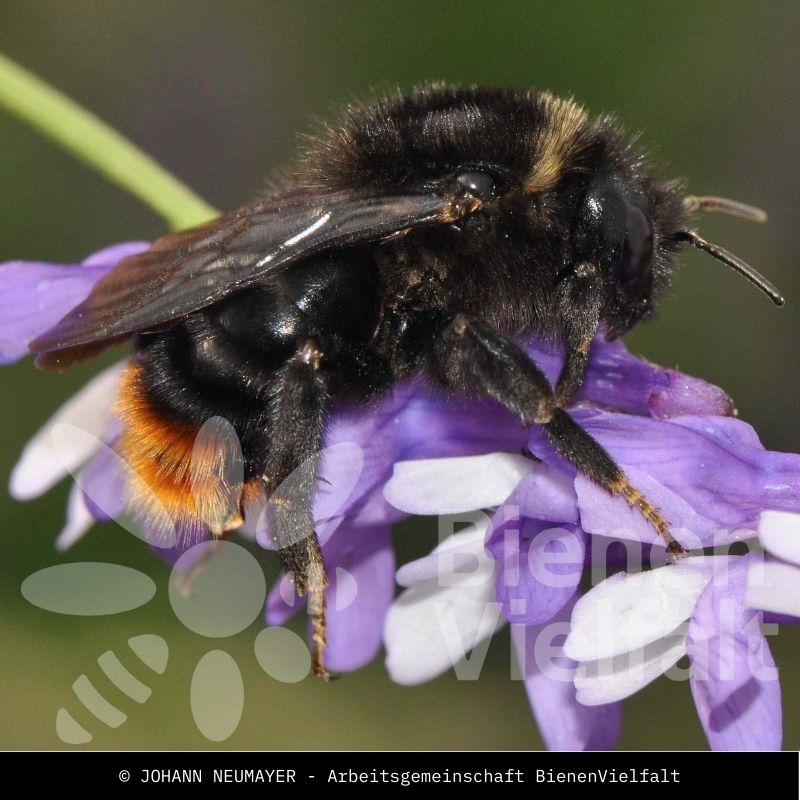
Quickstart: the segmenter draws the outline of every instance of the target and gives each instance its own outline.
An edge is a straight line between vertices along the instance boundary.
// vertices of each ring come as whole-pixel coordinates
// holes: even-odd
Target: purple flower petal
[[[347,534],[341,527],[329,542],[326,557],[336,567],[331,570],[331,584],[328,590],[328,645],[326,651],[327,665],[334,671],[351,671],[362,667],[373,659],[381,647],[385,615],[394,596],[394,557],[389,527],[377,527],[369,529],[360,529],[357,536]]]
[[[150,243],[145,241],[135,241],[113,244],[108,246],[90,255],[82,261],[82,265],[87,267],[102,266],[114,266],[125,257],[143,252],[150,247]]]
[[[97,521],[106,521],[117,518],[125,508],[126,477],[122,461],[115,453],[112,444],[101,448],[84,470],[81,483],[85,503],[90,512]]]
[[[577,524],[579,520],[576,494],[572,477],[544,463],[539,463],[531,474],[527,475],[517,486],[513,493],[503,505],[507,508],[516,505],[519,510],[519,516],[564,524]]]
[[[605,408],[663,419],[686,414],[731,415],[734,409],[730,398],[720,389],[699,379],[652,364],[630,353],[620,340],[607,342],[602,333],[592,343],[591,357],[585,380],[576,397],[576,402],[586,402]],[[527,347],[527,351],[546,374],[553,384],[564,359],[559,353],[535,341]]]
[[[352,522],[380,491],[391,473],[398,445],[395,433],[400,430],[397,421],[410,396],[406,388],[402,388],[369,415],[364,410],[341,407],[336,409],[326,432],[326,446],[321,455],[320,474],[313,500],[313,513],[318,537],[323,545],[346,517]],[[263,504],[254,511],[260,515],[257,520],[248,519],[247,526],[255,535],[260,545],[266,549],[274,549],[269,528],[269,513]],[[380,512],[370,521],[377,524],[385,520],[398,518],[397,512],[379,499]],[[374,503],[370,506],[374,512],[377,507]],[[370,524],[366,519],[361,524]]]
[[[796,616],[765,611],[763,614],[763,622],[766,624],[800,624],[800,617]]]
[[[314,516],[318,524],[346,516],[352,519],[383,485],[390,476],[394,462],[400,458],[399,452],[404,442],[401,421],[416,391],[416,385],[407,383],[400,386],[378,406],[367,412],[364,408],[341,405],[334,410],[326,432],[326,445],[320,467],[322,482],[318,485],[314,500]]]
[[[342,536],[359,535],[358,531],[371,528],[384,528],[403,516],[383,499],[381,489],[389,477],[399,449],[404,441],[402,418],[417,389],[415,385],[408,383],[402,385],[378,407],[366,414],[363,408],[343,405],[336,409],[326,432],[327,443],[321,467],[323,481],[318,485],[314,501],[314,511],[317,533],[326,555],[340,525],[347,519],[347,531],[342,529]],[[267,600],[266,619],[269,625],[281,625],[305,603],[297,598],[289,581],[284,577],[272,589]],[[275,549],[269,534],[267,515],[254,526],[257,540],[266,549]],[[337,564],[332,561],[329,565],[332,574]]]
[[[574,596],[583,571],[585,551],[585,533],[575,526],[558,527],[548,522],[530,519],[508,518],[505,514],[506,509],[501,509],[494,521],[494,527],[485,547],[498,563],[495,578],[495,597],[507,619],[514,624],[541,625],[553,618]]]
[[[389,526],[405,518],[406,515],[396,509],[386,501],[381,490],[378,486],[376,490],[367,495],[359,505],[358,509],[350,515],[349,522],[355,527]]]
[[[530,704],[547,749],[559,751],[590,750],[609,750],[614,746],[619,736],[622,720],[621,705],[617,703],[590,707],[578,703],[573,681],[577,664],[563,654],[562,643],[568,631],[572,604],[568,603],[553,622],[543,627],[512,625],[512,636]]]
[[[700,718],[713,750],[780,750],[782,741],[782,716],[780,690],[777,672],[768,644],[760,629],[760,614],[744,605],[748,567],[752,557],[748,556],[736,560],[707,587],[700,597],[689,625],[687,648],[691,663],[690,684]]]
[[[662,384],[657,388],[653,387],[648,398],[648,411],[652,417],[663,419],[687,415],[716,415],[729,416],[734,413],[734,406],[727,394],[717,387],[702,380],[676,371],[652,367],[660,372],[659,378],[656,382]]]
[[[592,534],[663,546],[663,542],[653,527],[638,510],[632,508],[622,499],[613,495],[582,475],[576,475],[575,480],[581,523],[585,530]],[[666,487],[647,473],[628,465],[624,465],[628,476],[634,486],[643,493],[662,513],[669,521],[672,533],[686,546],[693,549],[716,536],[716,543],[721,544],[720,526],[713,520],[699,513],[678,493]]]
[[[496,452],[520,453],[528,438],[528,429],[508,411],[493,400],[443,396],[428,388],[423,389],[412,381],[407,390],[411,395],[402,411],[391,424],[398,429],[386,431],[396,442],[398,460],[477,455]]]
[[[79,265],[60,265],[41,262],[11,261],[0,265],[0,318],[4,322],[0,328],[0,363],[12,363],[29,354],[28,343],[54,325],[67,313],[86,298],[94,284],[124,256],[144,250],[149,246],[145,243],[128,243],[107,248],[91,256]]]
[[[763,451],[764,447],[752,426],[735,417],[724,418],[718,417],[710,419],[702,415],[676,417],[671,420],[674,424],[682,426],[696,432],[709,439],[718,441],[722,446],[737,445],[747,448]]]
[[[347,504],[354,505],[351,496],[359,487],[364,491],[365,452],[362,446],[350,441],[339,441],[325,447],[320,457],[319,478],[316,485],[313,503],[313,514],[316,522],[326,521],[341,513]],[[370,476],[374,480],[375,476]]]

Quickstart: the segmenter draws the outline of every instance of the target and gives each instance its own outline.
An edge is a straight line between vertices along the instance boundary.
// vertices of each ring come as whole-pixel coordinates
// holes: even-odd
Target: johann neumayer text
[[[140,783],[203,783],[205,778],[214,783],[296,783],[296,771],[292,769],[223,769],[205,770],[205,776],[203,769],[147,769],[142,771],[140,778]]]

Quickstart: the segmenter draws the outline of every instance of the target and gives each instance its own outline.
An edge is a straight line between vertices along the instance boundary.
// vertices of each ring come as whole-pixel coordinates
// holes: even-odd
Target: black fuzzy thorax
[[[361,189],[365,186],[394,191],[411,188],[423,181],[437,182],[444,173],[472,165],[494,165],[522,177],[534,161],[552,117],[551,96],[535,90],[519,91],[506,89],[429,87],[421,89],[410,95],[389,95],[363,106],[350,107],[337,126],[327,126],[314,138],[296,173],[296,181],[318,190]]]

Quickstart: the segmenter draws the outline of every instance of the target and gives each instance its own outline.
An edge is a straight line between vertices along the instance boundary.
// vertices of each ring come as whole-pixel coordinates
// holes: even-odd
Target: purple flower
[[[385,497],[407,513],[463,515],[494,508],[491,518],[474,524],[471,535],[455,534],[429,557],[398,571],[398,582],[409,587],[390,608],[385,634],[388,669],[395,679],[408,684],[430,679],[479,646],[506,620],[514,626],[514,640],[531,702],[548,746],[567,749],[611,747],[619,728],[619,701],[661,675],[687,653],[692,660],[691,683],[699,713],[713,748],[779,748],[781,736],[779,691],[770,670],[769,650],[758,630],[758,616],[745,602],[745,559],[719,562],[724,578],[714,579],[702,559],[637,575],[618,574],[579,599],[579,585],[585,565],[606,568],[623,542],[628,561],[664,560],[664,550],[654,531],[622,501],[597,488],[554,453],[537,428],[520,434],[513,422],[476,403],[469,408],[473,426],[451,419],[433,424],[457,429],[460,453],[481,449],[488,429],[504,451],[468,457],[426,458],[397,464]],[[572,415],[612,453],[635,483],[658,506],[684,544],[699,548],[755,537],[762,509],[800,509],[800,456],[765,451],[750,426],[732,417],[728,399],[712,386],[634,359],[618,344],[594,344],[591,372]],[[637,614],[639,627],[608,612],[601,599],[614,586],[613,598],[626,589],[621,607]],[[702,648],[732,653],[733,679]],[[744,653],[753,650],[765,669],[743,674]],[[728,618],[715,623],[720,605],[733,608]],[[575,606],[567,645],[559,645],[570,628],[564,621]],[[537,461],[518,454],[525,444]],[[481,561],[475,553],[483,543],[486,553]],[[739,692],[754,691],[747,703]],[[543,663],[535,655],[543,650],[548,656]],[[421,415],[416,418],[423,431],[427,424]],[[588,613],[598,603],[604,612]],[[464,587],[454,595],[456,580]]]
[[[692,660],[691,684],[701,718],[713,747],[780,746],[780,707],[776,684],[743,664],[744,647],[759,654],[767,669],[771,663],[766,643],[750,634],[757,616],[745,598],[745,577],[753,559],[716,559],[727,579],[723,586],[705,560],[609,579],[581,597],[579,587],[586,566],[605,566],[617,558],[609,543],[626,542],[627,552],[664,557],[655,532],[619,498],[613,498],[582,477],[552,451],[537,428],[527,428],[492,400],[445,397],[411,380],[369,410],[338,407],[330,419],[313,511],[330,576],[328,664],[341,672],[367,664],[385,642],[388,672],[400,683],[420,683],[454,666],[462,678],[476,677],[490,636],[506,622],[511,623],[521,676],[545,741],[553,749],[612,747],[621,727],[620,699],[661,674],[686,653]],[[800,512],[800,457],[765,451],[750,427],[735,418],[727,395],[707,383],[635,358],[620,344],[599,339],[594,343],[589,371],[571,414],[617,458],[637,487],[659,506],[679,538],[692,547],[716,545],[755,536],[759,515],[765,508]],[[50,419],[26,448],[12,475],[11,493],[19,499],[35,498],[70,473],[75,480],[58,548],[68,547],[96,521],[120,517],[128,468],[113,448],[120,429],[112,408],[123,363],[101,373]],[[27,353],[27,344],[86,296],[96,280],[124,256],[146,246],[134,243],[104,250],[77,266],[12,263],[0,266],[0,303],[5,303],[0,331],[0,358],[9,363]],[[429,556],[395,570],[389,528],[408,513],[461,516],[470,526],[446,536]],[[269,595],[266,612],[269,624],[281,624],[302,605],[284,580]],[[530,341],[526,349],[553,381],[562,361],[557,351]],[[245,532],[271,548],[262,506],[247,506]],[[629,598],[627,625],[611,617],[594,631],[591,622],[607,613],[609,596],[619,616],[615,598]],[[619,656],[635,653],[643,668],[634,673],[619,667]],[[157,541],[164,557],[174,558],[179,538],[164,540]],[[731,651],[732,681],[718,655]],[[596,678],[590,667],[610,661],[610,670]],[[651,605],[661,597],[666,606],[654,615]],[[395,598],[395,580],[405,589]],[[730,605],[730,621],[720,615]],[[149,533],[129,528],[147,540]]]

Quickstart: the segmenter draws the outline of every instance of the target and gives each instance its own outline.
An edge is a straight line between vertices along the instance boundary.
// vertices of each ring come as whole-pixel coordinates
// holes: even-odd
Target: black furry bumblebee
[[[632,485],[612,458],[563,410],[582,383],[593,338],[602,325],[611,339],[653,312],[657,298],[669,284],[676,250],[685,242],[704,250],[746,276],[780,305],[779,292],[741,260],[701,238],[689,225],[692,212],[709,207],[760,221],[764,212],[721,198],[681,197],[677,184],[657,179],[628,140],[607,118],[591,119],[578,104],[538,91],[432,87],[350,110],[341,126],[328,128],[313,144],[291,178],[269,196],[200,227],[159,239],[148,251],[125,259],[96,284],[89,297],[32,345],[40,366],[61,368],[132,336],[136,350],[120,390],[119,406],[124,425],[120,449],[138,477],[131,499],[148,508],[148,494],[173,521],[216,520],[211,529],[220,536],[242,524],[240,502],[211,446],[204,458],[190,462],[197,431],[212,417],[228,419],[241,441],[245,470],[242,494],[265,492],[276,546],[300,593],[308,595],[313,626],[315,671],[324,677],[326,571],[309,511],[328,407],[334,398],[374,399],[403,377],[422,371],[449,391],[490,395],[526,423],[541,425],[553,447],[581,472],[638,508],[659,532],[673,556],[684,552],[655,507]],[[528,331],[564,345],[565,363],[554,388],[513,339]]]

